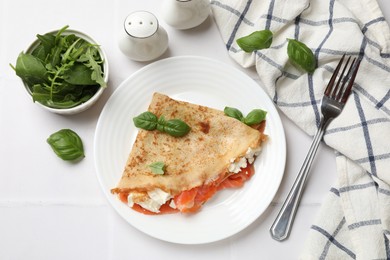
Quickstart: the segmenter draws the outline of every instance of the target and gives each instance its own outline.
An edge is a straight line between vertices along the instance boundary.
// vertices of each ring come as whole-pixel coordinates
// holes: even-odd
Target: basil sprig
[[[78,134],[73,131],[69,129],[62,129],[50,135],[47,140],[48,143],[57,155],[59,157],[64,160],[71,161],[79,159],[85,157],[84,153],[83,144],[81,139]]]
[[[151,131],[151,130],[155,130],[157,126],[157,122],[158,120],[156,115],[152,113],[147,111],[132,119],[136,127]]]
[[[172,136],[177,137],[181,137],[185,135],[189,132],[191,128],[183,121],[179,119],[174,119],[166,120],[164,116],[162,116],[159,118],[154,114],[152,112],[146,111],[137,116],[132,119],[136,127],[151,131],[156,129],[159,131],[164,132]]]
[[[292,39],[288,39],[287,53],[289,58],[292,62],[295,65],[310,73],[313,73],[316,68],[316,60],[314,55],[310,48],[309,48],[303,43],[297,40]]]
[[[268,48],[271,46],[273,38],[273,33],[269,30],[264,30],[260,31],[256,31],[246,36],[240,38],[236,40],[237,43],[242,50],[246,52],[252,52],[256,50],[259,50]]]
[[[152,173],[163,175],[165,173],[165,169],[166,167],[164,163],[165,162],[158,161],[160,162],[155,162],[149,165],[150,169],[151,169]]]
[[[253,125],[258,124],[264,120],[265,120],[267,112],[261,109],[253,109],[245,118],[243,115],[241,111],[236,108],[229,107],[225,107],[224,110],[225,115],[236,119],[244,123],[249,126]]]

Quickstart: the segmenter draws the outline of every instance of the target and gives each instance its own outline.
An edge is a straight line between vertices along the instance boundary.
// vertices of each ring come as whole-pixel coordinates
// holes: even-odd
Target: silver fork
[[[322,116],[319,127],[303,164],[285,201],[273,224],[270,229],[271,236],[276,240],[281,241],[285,240],[289,235],[301,197],[306,179],[317,150],[327,127],[329,123],[341,113],[346,102],[351,92],[358,69],[361,61],[354,58],[350,66],[346,75],[344,75],[350,62],[351,57],[348,58],[344,66],[343,63],[345,55],[343,55],[332,76],[325,90],[321,105],[321,110]],[[344,67],[337,81],[337,77],[342,66]]]

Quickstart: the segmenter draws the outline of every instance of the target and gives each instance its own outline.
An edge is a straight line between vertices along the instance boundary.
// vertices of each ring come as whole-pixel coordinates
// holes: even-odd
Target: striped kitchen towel
[[[309,135],[314,135],[320,122],[320,102],[326,85],[343,53],[357,57],[362,60],[352,95],[349,99],[342,114],[329,125],[324,137],[325,143],[336,150],[337,178],[335,186],[331,188],[329,194],[320,210],[318,218],[311,227],[300,259],[390,259],[390,69],[390,30],[375,0],[211,0],[213,15],[230,56],[245,68],[255,66],[262,86],[274,102],[286,115]],[[287,58],[287,38],[296,39],[306,44],[314,53],[318,66],[313,74],[308,74],[295,68]],[[257,30],[270,29],[273,33],[273,41],[270,48],[245,54],[237,44],[235,40]]]

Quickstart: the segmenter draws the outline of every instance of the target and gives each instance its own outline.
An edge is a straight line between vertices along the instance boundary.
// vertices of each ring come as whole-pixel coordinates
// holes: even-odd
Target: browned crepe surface
[[[244,156],[249,147],[256,148],[266,139],[265,135],[235,119],[227,116],[221,111],[207,107],[176,100],[159,93],[155,93],[148,109],[159,117],[164,116],[166,120],[177,118],[183,120],[191,127],[191,131],[183,137],[174,137],[156,130],[150,131],[140,129],[124,169],[123,174],[116,188],[112,189],[113,193],[137,191],[147,191],[159,188],[172,195],[176,195],[183,191],[211,182],[227,171],[231,159]],[[165,174],[161,175],[152,173],[149,165],[160,161],[166,164]]]

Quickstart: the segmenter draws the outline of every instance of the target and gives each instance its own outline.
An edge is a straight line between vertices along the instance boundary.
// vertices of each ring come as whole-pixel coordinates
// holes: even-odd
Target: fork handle
[[[271,236],[276,240],[281,241],[285,240],[289,235],[301,197],[306,180],[311,166],[325,131],[325,129],[330,120],[321,119],[320,126],[313,140],[307,155],[301,168],[286,199],[273,224],[270,229]]]

